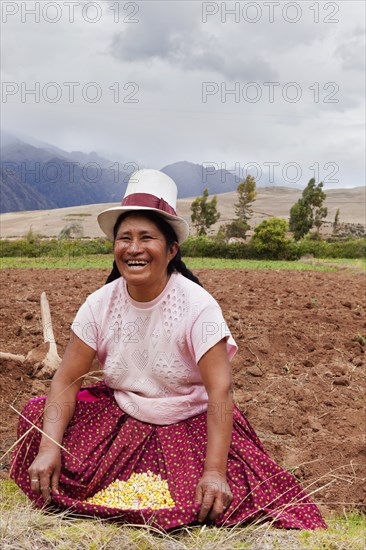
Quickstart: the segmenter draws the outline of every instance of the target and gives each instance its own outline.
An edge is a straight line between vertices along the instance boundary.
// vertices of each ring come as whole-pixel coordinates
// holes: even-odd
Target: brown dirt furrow
[[[239,347],[239,351],[233,362],[236,402],[246,414],[274,459],[290,470],[311,490],[329,484],[315,495],[324,510],[365,509],[365,449],[364,444],[365,420],[364,408],[365,386],[365,347],[357,339],[357,335],[366,335],[365,277],[361,274],[305,272],[294,271],[196,270],[207,290],[218,300]],[[1,270],[0,350],[22,355],[42,343],[39,299],[42,291],[46,291],[50,303],[55,335],[61,356],[68,342],[70,325],[77,310],[87,295],[102,285],[107,275],[107,270],[32,270]],[[28,365],[20,366],[11,361],[3,361],[0,365],[1,455],[15,441],[17,416],[10,406],[20,409],[31,396],[44,394],[50,383],[31,378],[32,370]],[[8,456],[2,462],[2,475],[7,476]]]

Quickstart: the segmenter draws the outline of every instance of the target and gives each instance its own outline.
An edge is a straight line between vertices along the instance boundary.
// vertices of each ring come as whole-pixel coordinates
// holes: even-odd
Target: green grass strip
[[[110,269],[113,263],[113,255],[105,254],[101,254],[99,255],[90,255],[70,257],[66,256],[60,257],[41,257],[37,258],[19,257],[4,257],[0,258],[0,266],[2,269],[9,268],[57,268],[76,269],[97,268]]]
[[[290,270],[336,271],[342,269],[354,269],[361,270],[366,268],[366,260],[336,259],[314,259],[308,262],[290,261],[250,260],[207,258],[184,258],[185,262],[190,269],[257,269]],[[94,254],[96,255],[53,257],[41,257],[37,258],[19,257],[6,257],[0,258],[0,267],[4,269],[7,268],[64,268],[71,269],[102,268],[109,269],[113,261],[113,256],[109,254]]]
[[[306,263],[295,261],[282,261],[260,260],[246,260],[228,259],[206,258],[185,258],[184,261],[190,269],[247,269],[262,270],[266,269],[275,270],[305,270],[328,271],[335,271],[338,269],[334,266],[320,265],[313,266]]]

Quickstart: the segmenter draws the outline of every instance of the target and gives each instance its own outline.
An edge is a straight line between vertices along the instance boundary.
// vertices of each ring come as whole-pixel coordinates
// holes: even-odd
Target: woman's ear
[[[176,255],[179,249],[179,245],[176,241],[170,246],[169,253],[169,261],[173,259]]]

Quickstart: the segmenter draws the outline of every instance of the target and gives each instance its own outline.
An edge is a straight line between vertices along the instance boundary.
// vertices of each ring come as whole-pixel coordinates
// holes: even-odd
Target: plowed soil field
[[[361,274],[287,271],[215,270],[196,270],[205,287],[218,300],[239,347],[239,351],[233,361],[236,402],[246,414],[266,447],[275,460],[292,471],[314,497],[326,514],[333,510],[366,509],[365,472],[366,456],[364,444],[365,420],[364,402],[365,394],[365,340],[366,328],[365,277]],[[69,327],[79,307],[88,294],[104,284],[107,270],[27,269],[1,270],[0,350],[24,355],[43,343],[40,308],[40,293],[45,290],[50,304],[55,335],[60,356],[65,349],[69,336]],[[19,411],[30,397],[45,394],[50,382],[33,378],[31,365],[2,359],[0,366],[1,455],[7,451],[16,439],[17,414],[11,406]],[[8,476],[9,458],[8,453],[1,462],[1,477]]]

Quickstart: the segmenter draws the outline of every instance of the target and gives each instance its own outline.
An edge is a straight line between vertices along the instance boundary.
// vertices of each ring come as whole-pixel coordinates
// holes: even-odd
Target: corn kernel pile
[[[125,509],[144,509],[148,508],[152,509],[169,508],[175,506],[169,490],[167,480],[162,480],[160,475],[155,475],[150,471],[138,474],[134,472],[127,481],[116,480],[110,484],[107,488],[100,491],[85,501],[87,503],[114,508]]]

